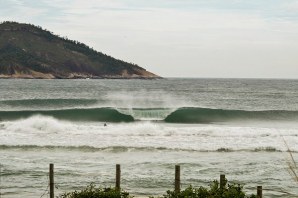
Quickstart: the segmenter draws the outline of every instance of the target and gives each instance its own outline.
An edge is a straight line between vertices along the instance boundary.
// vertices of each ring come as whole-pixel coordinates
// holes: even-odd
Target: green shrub
[[[239,184],[228,184],[227,179],[224,186],[225,187],[220,188],[219,182],[215,180],[210,184],[210,188],[201,187],[197,188],[190,186],[178,193],[174,191],[168,190],[166,194],[162,198],[257,198],[257,195],[246,195],[243,191],[243,186]],[[128,192],[122,191],[112,188],[96,188],[94,184],[91,184],[81,191],[76,191],[68,193],[65,193],[59,196],[61,198],[132,198]],[[153,196],[149,198],[154,198]]]
[[[250,195],[250,196],[246,195],[243,191],[243,187],[239,184],[227,184],[226,180],[226,185],[221,189],[218,181],[213,181],[212,185],[211,183],[210,185],[210,189],[203,187],[195,188],[191,186],[190,186],[178,193],[174,191],[167,191],[167,194],[162,197],[166,198],[258,198],[254,195]]]
[[[67,193],[65,193],[59,196],[61,198],[132,198],[132,196],[129,196],[129,193],[124,191],[119,190],[114,188],[96,188],[94,184],[91,184],[84,189],[80,191],[76,191]]]

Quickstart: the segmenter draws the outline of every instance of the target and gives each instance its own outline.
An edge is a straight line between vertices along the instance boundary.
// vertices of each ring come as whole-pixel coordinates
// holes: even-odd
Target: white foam
[[[255,150],[265,148],[274,148],[278,150],[286,151],[287,149],[283,140],[284,138],[292,151],[298,151],[298,132],[297,128],[279,128],[238,126],[218,125],[194,125],[170,124],[155,122],[150,122],[118,123],[108,123],[106,127],[101,123],[76,123],[57,120],[51,117],[43,116],[34,116],[27,119],[7,122],[2,122],[0,129],[0,145],[41,145],[64,146],[89,146],[101,148],[117,146],[130,147],[161,147],[169,149],[178,149],[203,151],[201,150],[215,151],[222,148],[233,150]]]
[[[121,113],[133,116],[133,118],[136,120],[149,121],[161,121],[165,119],[168,115],[176,110],[177,109],[172,109],[168,108],[164,109],[145,109],[147,110],[141,109],[123,109],[117,108],[117,110]]]

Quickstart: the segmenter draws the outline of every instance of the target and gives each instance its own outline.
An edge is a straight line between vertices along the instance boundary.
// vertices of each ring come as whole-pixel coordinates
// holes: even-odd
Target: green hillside
[[[14,22],[4,22],[0,24],[0,77],[3,78],[158,78],[158,76],[142,68],[135,64],[128,63],[114,58],[105,54],[98,52],[82,43],[57,36],[51,32],[40,27],[29,24],[22,24]]]

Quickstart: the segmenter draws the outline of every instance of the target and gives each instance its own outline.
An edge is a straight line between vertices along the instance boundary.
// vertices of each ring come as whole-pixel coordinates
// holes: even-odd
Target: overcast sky
[[[110,55],[116,58],[135,63],[155,73],[165,77],[209,77],[232,78],[298,78],[298,0],[165,0],[0,0],[0,21],[10,20],[38,25],[55,33],[85,43],[97,50]]]

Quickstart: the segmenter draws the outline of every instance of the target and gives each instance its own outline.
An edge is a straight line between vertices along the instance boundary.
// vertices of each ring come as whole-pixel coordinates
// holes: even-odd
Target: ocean
[[[48,175],[49,163],[55,163],[55,194],[81,189],[91,183],[104,187],[114,186],[115,178],[115,164],[121,164],[121,187],[135,196],[164,195],[168,189],[173,189],[175,165],[181,165],[181,183],[183,189],[189,185],[206,187],[221,174],[225,174],[227,179],[231,182],[244,184],[244,190],[249,193],[256,193],[256,187],[262,185],[264,197],[298,197],[298,184],[291,174],[290,167],[294,160],[298,161],[298,80],[248,79],[179,79],[172,78],[155,80],[118,80],[98,79],[58,80],[0,79],[0,194],[4,198],[48,196]]]

